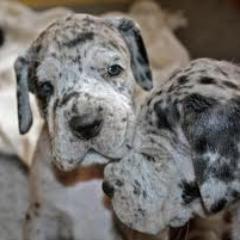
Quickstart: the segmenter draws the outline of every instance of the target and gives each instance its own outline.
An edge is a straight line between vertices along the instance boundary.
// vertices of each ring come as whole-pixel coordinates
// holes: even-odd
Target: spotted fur
[[[232,207],[239,198],[240,188],[240,165],[239,156],[240,130],[239,126],[240,118],[240,67],[229,62],[206,59],[199,59],[191,62],[186,67],[175,72],[160,88],[153,92],[140,111],[138,118],[135,137],[131,152],[119,162],[109,164],[105,170],[105,185],[111,185],[112,191],[112,201],[114,210],[122,222],[137,230],[155,234],[167,227],[183,226],[187,221],[197,215],[204,216],[216,213],[228,207]],[[120,181],[121,185],[115,184]]]
[[[26,53],[17,59],[15,66],[17,81],[19,129],[24,135],[32,125],[32,117],[28,95],[31,91],[37,98],[39,109],[45,122],[36,150],[31,168],[30,181],[30,202],[24,225],[24,239],[80,239],[93,240],[110,239],[114,240],[122,238],[112,217],[112,211],[106,207],[102,198],[100,174],[102,170],[99,165],[120,157],[127,152],[129,141],[134,128],[135,110],[134,93],[138,83],[144,90],[150,90],[152,86],[151,74],[148,59],[141,35],[137,25],[131,19],[114,17],[102,18],[81,14],[69,15],[53,23],[36,39]],[[90,129],[84,130],[84,135],[79,135],[78,128],[79,121],[84,126],[94,126]],[[93,138],[88,136],[91,129],[100,131]],[[109,68],[115,65],[119,66],[109,72]],[[98,175],[92,174],[97,170]],[[66,173],[62,170],[71,170]]]
[[[39,107],[48,127],[52,147],[53,163],[62,169],[67,170],[75,168],[80,164],[85,165],[100,163],[106,163],[109,159],[121,157],[127,150],[127,142],[130,137],[135,114],[135,106],[133,100],[136,82],[146,90],[150,90],[152,86],[151,73],[147,55],[140,32],[136,24],[131,19],[116,17],[100,18],[82,14],[77,14],[68,16],[53,23],[35,40],[25,55],[18,58],[15,65],[18,89],[17,93],[18,99],[18,106],[19,128],[22,134],[26,133],[32,125],[32,116],[29,102],[28,91],[32,92],[37,98]],[[82,139],[72,131],[70,121],[76,117],[83,120],[85,125],[95,119],[101,122],[101,131],[97,136],[88,140]],[[108,69],[115,64],[121,69],[119,75],[109,76]],[[90,152],[96,152],[106,157],[106,161],[98,158],[87,160],[86,158]]]

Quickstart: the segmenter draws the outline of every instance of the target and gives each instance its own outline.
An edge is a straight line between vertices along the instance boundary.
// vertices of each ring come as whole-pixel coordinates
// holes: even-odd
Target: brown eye
[[[123,69],[120,65],[116,64],[112,65],[108,67],[108,73],[110,77],[111,75],[111,77],[120,75],[123,70]]]
[[[39,87],[39,95],[42,97],[50,97],[53,93],[53,87],[51,83],[49,82],[44,82],[40,84]]]

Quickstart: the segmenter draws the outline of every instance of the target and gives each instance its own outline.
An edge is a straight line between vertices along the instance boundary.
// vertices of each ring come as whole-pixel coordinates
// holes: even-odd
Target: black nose
[[[104,181],[102,185],[103,192],[109,197],[112,198],[114,194],[114,187],[110,184],[108,182]]]
[[[103,120],[99,119],[89,120],[90,119],[85,117],[81,117],[77,116],[79,117],[74,117],[70,120],[69,124],[72,131],[75,136],[81,139],[88,140],[98,135],[101,129]]]

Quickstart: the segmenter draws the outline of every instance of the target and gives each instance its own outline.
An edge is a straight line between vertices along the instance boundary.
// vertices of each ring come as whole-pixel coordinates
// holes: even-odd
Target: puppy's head
[[[199,59],[191,63],[185,68],[177,72],[159,89],[147,100],[139,117],[139,123],[132,153],[125,157],[120,162],[109,164],[105,169],[105,182],[103,186],[104,191],[109,195],[109,188],[114,210],[122,222],[139,231],[155,234],[169,226],[173,227],[184,225],[189,219],[195,215],[213,214],[230,205],[239,198],[240,188],[240,165],[239,158],[240,130],[239,126],[240,118],[240,68],[229,63],[205,59]]]
[[[98,153],[107,158],[120,158],[127,150],[127,142],[130,137],[134,120],[134,107],[133,94],[136,83],[146,90],[150,90],[152,86],[151,72],[149,68],[148,59],[142,38],[138,28],[132,20],[124,18],[99,18],[82,14],[69,16],[54,23],[45,30],[32,45],[25,55],[18,58],[15,65],[17,81],[19,127],[22,134],[26,133],[32,125],[32,117],[28,94],[29,90],[36,95],[41,112],[47,124],[51,140],[51,146],[55,164],[65,170],[74,168],[80,163],[87,165],[97,163],[105,163],[106,159],[102,158],[88,158],[89,153]]]

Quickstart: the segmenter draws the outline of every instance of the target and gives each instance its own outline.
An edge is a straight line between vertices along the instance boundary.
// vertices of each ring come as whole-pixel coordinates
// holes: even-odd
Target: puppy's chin
[[[55,156],[54,157],[52,161],[52,163],[58,170],[62,171],[67,172],[71,171],[75,169],[80,165],[81,159],[63,159],[59,157]]]
[[[127,204],[126,204],[120,201],[116,200],[116,198],[119,198],[118,194],[114,194],[114,198],[112,202],[113,209],[117,217],[122,223],[126,225],[130,228],[137,231],[145,234],[156,235],[163,231],[167,228],[166,224],[164,221],[164,217],[161,217],[157,216],[159,211],[159,210],[155,211],[153,205],[153,208],[149,211],[150,208],[147,209],[138,205],[137,208],[135,204],[132,205],[131,203]],[[125,196],[121,196],[122,198],[127,197],[127,192]]]
[[[92,149],[90,149],[84,157],[80,163],[80,166],[87,167],[89,167],[95,165],[105,165],[111,161],[111,159],[101,154],[100,154],[94,150]]]

